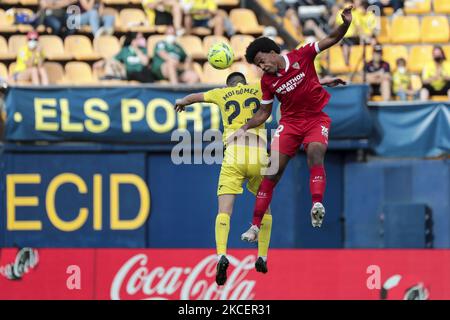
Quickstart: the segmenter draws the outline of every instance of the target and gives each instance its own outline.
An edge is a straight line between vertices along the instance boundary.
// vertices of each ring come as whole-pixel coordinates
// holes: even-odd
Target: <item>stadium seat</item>
[[[363,61],[363,46],[361,45],[356,45],[351,47],[350,58],[349,63],[350,61],[350,72],[358,71],[362,70],[365,63],[371,61],[372,59],[373,48],[370,46],[366,46],[366,52],[365,61]]]
[[[0,60],[6,60],[15,59],[16,57],[17,56],[13,54],[8,51],[8,47],[6,39],[2,36],[0,36]]]
[[[445,43],[449,42],[450,35],[449,24],[449,19],[445,16],[425,16],[422,20],[421,28],[422,42],[427,43],[427,42],[438,43]]]
[[[385,45],[383,48],[383,60],[384,60],[389,63],[391,70],[392,71],[396,70],[396,62],[398,58],[404,58],[407,62],[408,60],[408,50],[406,46],[398,45]]]
[[[50,84],[60,84],[64,82],[64,70],[61,64],[57,62],[45,62],[43,66],[47,72]]]
[[[201,65],[199,63],[195,62],[193,64],[193,68],[195,72],[196,72],[200,79],[203,79],[203,69]]]
[[[225,37],[223,36],[219,36],[209,35],[211,36],[206,36],[203,40],[203,49],[206,54],[212,45],[216,43],[223,42],[230,44],[229,40]]]
[[[39,41],[44,51],[46,57],[50,60],[71,60],[72,56],[65,52],[64,46],[63,42],[61,38],[55,35],[43,35],[39,37]]]
[[[393,18],[392,22],[391,37],[391,42],[396,44],[401,43],[420,43],[420,30],[419,19],[415,16],[398,16]]]
[[[0,9],[0,33],[12,33],[17,31],[17,28],[14,24],[14,16],[10,13],[12,13],[11,11],[7,12],[6,12],[2,9]]]
[[[8,78],[8,71],[5,65],[6,64],[0,63],[0,77],[6,79]]]
[[[450,2],[447,0],[434,0],[433,3],[434,8],[434,12],[437,14],[450,14]]]
[[[27,39],[25,35],[12,35],[8,40],[8,49],[9,53],[15,57],[16,57],[19,50],[19,49],[27,44]]]
[[[189,36],[183,36],[178,38],[177,41],[185,51],[187,55],[193,58],[194,59],[204,59],[206,55],[204,51],[203,52],[203,47],[201,39],[197,36],[191,35],[187,35]]]
[[[202,83],[209,84],[215,84],[224,85],[227,77],[229,73],[229,70],[225,69],[223,70],[219,70],[214,68],[207,62],[205,62],[203,66],[203,74]]]
[[[2,4],[11,5],[19,5],[20,3],[20,1],[18,0],[2,0],[1,2]]]
[[[13,62],[9,65],[8,70],[8,75],[11,76],[13,75],[16,65],[16,62]]]
[[[235,28],[237,32],[245,34],[261,34],[264,28],[263,26],[259,25],[258,21],[255,14],[252,10],[244,8],[236,8],[231,10],[229,17]]]
[[[289,18],[285,17],[282,22],[285,29],[295,40],[299,42],[303,41],[303,39],[301,35],[300,34],[300,30],[296,30],[298,29],[294,26]]]
[[[115,56],[121,49],[121,47],[118,39],[114,36],[112,36],[104,35],[97,38],[93,41],[94,46],[94,50],[97,54],[103,58],[107,59]]]
[[[249,35],[235,35],[233,36],[232,36],[230,41],[234,52],[235,58],[237,60],[243,58],[245,55],[246,50],[249,44],[255,39],[253,36]]]
[[[24,6],[37,6],[39,4],[39,0],[20,0],[20,4],[22,4]]]
[[[259,3],[264,9],[270,13],[274,14],[277,13],[277,10],[275,6],[274,5],[274,1],[272,0],[260,0]]]
[[[412,2],[406,1],[404,5],[404,12],[408,15],[423,14],[427,14],[431,13],[431,0],[419,0],[421,1],[416,1]]]
[[[257,72],[256,67],[245,62],[235,62],[231,67],[231,72],[239,72],[245,75],[248,83],[259,83],[260,79],[260,78]]]
[[[66,52],[71,55],[77,60],[97,60],[101,57],[93,50],[92,44],[90,40],[87,36],[81,35],[71,35],[66,37],[64,41],[65,51]]]
[[[91,68],[88,63],[76,61],[72,61],[67,63],[65,67],[65,71],[67,83],[74,84],[74,85],[79,84],[92,84],[97,82],[93,75]]]
[[[119,13],[117,9],[110,7],[105,7],[103,10],[103,14],[106,15],[110,15],[115,17],[114,26],[116,30],[119,30],[121,27],[121,23]]]
[[[120,19],[120,23],[122,31],[146,32],[152,32],[156,29],[153,27],[148,25],[148,21],[146,16],[143,10],[136,8],[125,8],[120,11],[119,15]]]
[[[155,46],[158,42],[163,40],[167,37],[164,35],[153,35],[149,37],[147,41],[147,50],[149,55],[153,57]]]
[[[443,49],[447,60],[450,60],[450,45],[446,45],[442,46]]]
[[[235,7],[239,5],[239,0],[216,0],[217,5],[220,6],[231,6]]]
[[[339,46],[334,46],[329,49],[329,59],[330,63],[329,68],[331,73],[336,74],[346,73],[349,72],[349,67],[345,63],[343,52],[341,47]]]
[[[102,2],[106,5],[126,5],[130,2],[127,0],[102,0]]]
[[[418,45],[420,46],[415,46],[411,47],[410,53],[408,61],[408,68],[411,72],[420,73],[421,73],[426,63],[432,61],[432,46],[430,45]]]
[[[380,32],[377,37],[378,42],[382,44],[388,43],[390,42],[391,34],[391,26],[388,17],[383,16],[381,17],[380,18]]]
[[[444,95],[439,95],[437,96],[432,96],[431,99],[432,101],[443,102],[448,102],[449,100],[448,96]]]

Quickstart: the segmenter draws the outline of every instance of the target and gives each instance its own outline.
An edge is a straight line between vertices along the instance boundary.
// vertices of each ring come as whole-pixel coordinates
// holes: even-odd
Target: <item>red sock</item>
[[[272,199],[273,192],[276,182],[270,179],[264,178],[261,183],[257,193],[255,206],[254,211],[252,224],[260,227],[262,219],[268,208]]]
[[[317,202],[322,202],[326,186],[326,176],[325,171],[323,166],[314,166],[310,168],[310,191],[312,196],[312,200],[313,204]]]

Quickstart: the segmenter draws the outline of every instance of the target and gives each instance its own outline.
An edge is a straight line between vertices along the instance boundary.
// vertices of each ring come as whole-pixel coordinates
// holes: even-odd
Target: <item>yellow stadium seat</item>
[[[274,1],[272,0],[259,0],[258,2],[264,9],[270,13],[277,13],[277,10],[275,6],[274,5]]]
[[[449,100],[448,96],[442,95],[438,95],[440,96],[432,96],[431,99],[432,101],[443,102],[448,102]]]
[[[255,39],[253,36],[249,35],[235,35],[231,37],[231,45],[233,49],[236,61],[237,60],[242,58],[245,56],[246,50],[249,44]]]
[[[408,50],[406,46],[398,45],[385,45],[383,48],[383,60],[384,60],[389,63],[391,71],[395,71],[396,69],[396,63],[397,59],[402,58],[404,58],[407,62],[408,60]]]
[[[191,30],[192,34],[200,36],[206,36],[211,34],[212,33],[212,29],[211,28],[201,27],[196,27]]]
[[[427,43],[425,42],[440,43],[445,43],[449,42],[450,33],[449,26],[449,19],[445,16],[426,16],[422,18],[421,32],[422,38],[422,42]]]
[[[20,4],[22,4],[24,6],[37,6],[39,4],[39,0],[20,0]]]
[[[211,36],[206,36],[203,40],[203,49],[205,53],[207,53],[209,49],[213,44],[222,42],[230,44],[229,40],[225,37],[223,36],[219,36],[209,35]]]
[[[95,39],[94,40],[94,51],[101,57],[106,59],[114,57],[121,49],[121,47],[118,39],[114,36],[103,35]]]
[[[16,57],[19,50],[19,49],[27,44],[27,39],[25,35],[13,35],[9,38],[8,43],[8,49],[9,53],[15,57]]]
[[[372,59],[373,48],[370,46],[366,46],[366,54],[364,62],[363,59],[363,46],[361,45],[351,46],[350,59],[349,58],[350,65],[350,72],[358,71],[362,70],[365,63],[371,61]]]
[[[413,2],[405,1],[404,8],[404,10],[407,15],[422,14],[426,14],[431,13],[431,0],[417,0]]]
[[[15,59],[16,57],[17,56],[13,54],[8,51],[8,47],[6,39],[2,36],[0,36],[0,60],[6,60]]]
[[[374,102],[379,102],[383,101],[383,100],[382,96],[378,95],[375,95],[371,97],[370,100]]]
[[[384,6],[383,11],[386,16],[391,16],[394,12],[394,8],[390,7],[385,7]]]
[[[199,63],[195,62],[193,64],[193,68],[195,72],[196,72],[200,79],[204,78],[203,77],[203,69],[201,65]]]
[[[334,46],[329,49],[329,58],[330,63],[329,68],[331,72],[331,73],[336,74],[345,73],[349,72],[349,67],[345,63],[343,52],[341,47],[339,46]]]
[[[227,77],[230,72],[226,69],[222,70],[219,70],[214,68],[207,62],[205,62],[203,66],[203,78],[201,79],[203,83],[209,84],[213,84],[224,85]]]
[[[121,10],[119,14],[121,25],[122,31],[149,32],[153,32],[156,28],[149,26],[147,18],[143,10],[136,8],[127,8]]]
[[[14,25],[14,18],[13,11],[6,11],[6,12],[2,9],[0,9],[0,32],[5,33],[12,33],[17,31],[17,26]]]
[[[12,62],[9,66],[8,69],[8,73],[11,77],[14,73],[14,71],[16,66],[16,62]]]
[[[229,17],[235,28],[237,32],[240,32],[246,34],[261,34],[264,28],[263,26],[259,25],[258,21],[255,14],[252,10],[244,8],[237,8],[231,10]]]
[[[216,0],[218,6],[232,6],[234,7],[239,5],[239,0]]]
[[[178,44],[185,50],[186,54],[194,59],[200,59],[205,58],[205,52],[203,51],[203,47],[201,39],[197,36],[192,35],[188,35],[188,36],[179,37],[177,40]]]
[[[64,70],[61,64],[57,62],[45,62],[43,66],[47,72],[50,84],[60,84],[64,82]]]
[[[422,88],[422,84],[421,77],[419,75],[413,74],[411,76],[411,85],[412,89],[417,91],[421,89]]]
[[[8,71],[5,65],[6,64],[0,63],[0,77],[6,79],[8,78]]]
[[[450,1],[446,0],[434,0],[433,3],[434,8],[434,12],[437,14],[450,14]]]
[[[447,60],[450,60],[450,45],[446,45],[442,46],[443,49]]]
[[[39,37],[39,42],[42,47],[46,57],[51,60],[71,60],[72,56],[65,52],[64,46],[63,42],[61,38],[55,35],[43,35]]]
[[[289,18],[285,17],[283,20],[283,26],[290,35],[299,43],[303,41],[303,37],[301,35],[301,30],[299,30],[294,26]]]
[[[377,37],[378,42],[382,44],[388,43],[390,42],[391,34],[391,28],[390,23],[388,18],[384,16],[383,16],[381,17],[380,18],[380,31]]]
[[[391,42],[396,44],[401,43],[416,43],[420,42],[420,32],[419,19],[415,16],[398,16],[393,18],[392,22],[391,37]]]
[[[167,37],[164,35],[153,35],[149,37],[147,41],[147,50],[149,55],[152,56],[153,56],[155,47],[158,42],[163,40]]]
[[[114,16],[115,18],[114,22],[114,26],[116,29],[120,29],[121,25],[121,23],[119,13],[117,9],[110,7],[105,7],[103,10],[103,15],[107,15]]]
[[[90,40],[87,36],[81,35],[70,35],[64,39],[65,51],[71,55],[77,60],[97,60],[101,58],[93,49],[92,44]]]
[[[411,72],[420,73],[421,73],[426,63],[432,61],[432,48],[434,48],[430,45],[423,45],[419,46],[415,46],[411,47],[410,53],[408,61],[408,68]]]
[[[235,62],[231,67],[231,72],[239,72],[245,75],[246,78],[248,83],[259,83],[260,79],[256,69],[255,70],[256,66],[248,64],[249,63],[243,62]]]
[[[68,83],[76,85],[77,84],[92,84],[97,82],[93,75],[91,68],[88,63],[76,61],[71,61],[66,64],[65,69],[66,79]]]
[[[18,0],[2,0],[1,3],[3,4],[12,5],[16,5],[20,4],[20,1]]]

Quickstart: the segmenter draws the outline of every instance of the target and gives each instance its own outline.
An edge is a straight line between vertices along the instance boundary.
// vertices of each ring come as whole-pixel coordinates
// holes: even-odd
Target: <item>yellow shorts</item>
[[[267,149],[256,146],[230,145],[225,150],[218,185],[217,195],[230,194],[243,194],[243,184],[247,179],[247,189],[251,192],[256,195],[260,184],[262,180],[262,175],[266,167],[267,169],[268,160]]]

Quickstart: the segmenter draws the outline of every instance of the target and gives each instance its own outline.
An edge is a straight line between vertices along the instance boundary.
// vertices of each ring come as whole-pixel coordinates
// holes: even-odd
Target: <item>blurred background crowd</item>
[[[229,70],[215,70],[207,63],[206,56],[209,46],[218,41],[226,41],[233,47],[236,62],[230,70],[245,73],[251,81],[257,81],[261,74],[255,67],[247,64],[243,58],[246,46],[256,37],[263,35],[272,38],[286,51],[300,45],[322,39],[341,22],[340,14],[345,6],[354,5],[353,22],[342,43],[319,55],[315,62],[319,76],[340,76],[352,83],[369,83],[372,100],[448,100],[450,96],[450,35],[449,28],[450,0],[270,0],[246,1],[247,9],[237,0],[1,0],[0,5],[0,78],[11,84],[41,85],[58,84],[78,85],[131,83],[192,84],[222,84]]]

